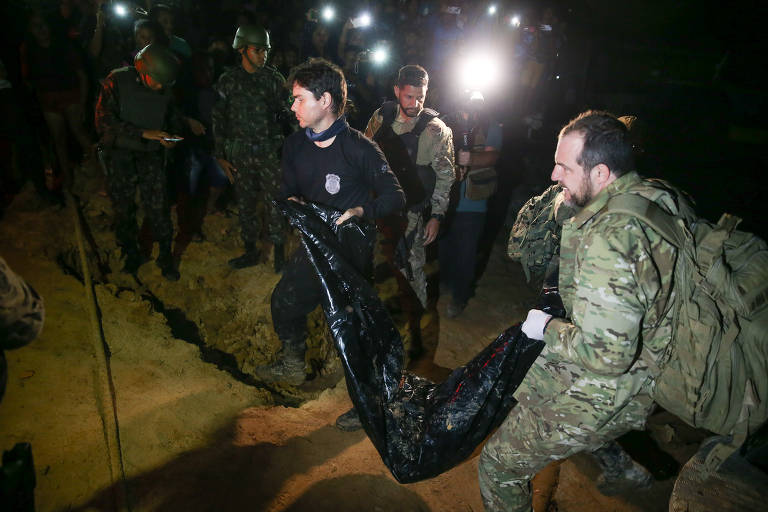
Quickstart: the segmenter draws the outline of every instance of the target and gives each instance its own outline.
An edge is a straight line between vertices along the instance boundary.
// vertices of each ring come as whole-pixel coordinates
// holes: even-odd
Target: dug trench
[[[273,361],[280,347],[271,325],[269,296],[278,279],[268,260],[252,268],[232,272],[225,261],[241,252],[235,214],[208,215],[203,226],[204,242],[190,244],[180,258],[181,281],[168,283],[150,260],[133,276],[120,272],[121,258],[110,227],[111,207],[87,180],[77,183],[88,255],[101,332],[108,348],[114,399],[105,401],[98,393],[99,368],[76,242],[72,212],[39,202],[31,188],[18,195],[0,221],[1,253],[11,267],[34,286],[46,302],[46,324],[40,337],[24,348],[8,352],[9,385],[0,409],[0,449],[8,449],[22,440],[32,444],[37,478],[35,493],[37,510],[249,510],[391,510],[420,511],[483,510],[477,483],[477,456],[436,478],[404,486],[396,483],[363,432],[344,433],[334,428],[334,419],[351,406],[337,357],[319,309],[309,317],[308,361],[312,364],[312,379],[299,388],[261,383],[252,373],[254,367]],[[425,353],[409,365],[412,370],[435,381],[476,354],[501,331],[524,316],[537,291],[526,283],[520,269],[505,259],[503,240],[494,247],[473,299],[460,318],[444,318],[445,297],[436,297],[420,323]],[[563,511],[666,510],[677,468],[697,449],[700,434],[664,414],[652,417],[647,434],[676,465],[665,466],[651,489],[612,497],[603,496],[595,489],[596,465],[588,455],[571,458],[533,481],[537,495],[550,497],[551,506]],[[378,279],[377,287],[409,349],[408,317],[397,309],[395,279]],[[105,443],[105,413],[112,407],[119,426],[120,464],[115,464]]]

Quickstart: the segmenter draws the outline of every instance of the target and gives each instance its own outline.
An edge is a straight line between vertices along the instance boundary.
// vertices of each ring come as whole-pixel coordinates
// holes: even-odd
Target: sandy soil
[[[20,196],[0,223],[1,254],[45,299],[47,315],[43,334],[27,347],[7,353],[10,374],[6,396],[0,407],[0,450],[24,440],[32,443],[37,475],[36,502],[39,511],[82,510],[180,510],[482,511],[476,478],[477,456],[433,480],[402,486],[390,475],[364,432],[344,433],[332,426],[336,417],[351,406],[342,378],[335,372],[332,355],[324,352],[322,320],[315,319],[316,357],[326,362],[314,384],[298,392],[261,385],[248,379],[248,366],[268,358],[276,340],[268,314],[269,292],[279,278],[270,272],[270,262],[235,275],[222,265],[228,255],[238,253],[231,218],[206,220],[207,243],[190,245],[181,262],[182,281],[166,284],[152,262],[141,267],[138,281],[115,273],[102,276],[97,267],[95,291],[103,337],[110,353],[108,368],[99,363],[100,338],[89,321],[89,306],[82,282],[61,269],[74,264],[74,224],[70,210],[40,205],[29,190]],[[417,372],[435,380],[469,359],[508,325],[522,318],[536,291],[526,284],[519,268],[503,259],[503,244],[496,245],[474,298],[463,315],[451,321],[442,317],[444,299],[421,320],[427,354],[411,364]],[[600,495],[593,484],[598,470],[587,454],[550,467],[535,482],[537,497],[555,511],[666,511],[675,471],[646,491],[610,498]],[[242,340],[252,350],[233,350],[241,379],[204,360],[199,347],[175,336],[156,304],[145,298],[148,290],[166,306],[183,310],[204,339],[227,349],[226,340]],[[648,429],[677,463],[687,460],[699,444],[695,434],[685,436],[673,418],[663,417]],[[105,215],[109,207],[95,198],[83,211],[99,247],[99,260],[119,269],[114,241],[110,242]],[[120,443],[118,460],[110,459],[108,445],[112,413],[116,419]],[[382,293],[396,289],[391,281],[379,284]],[[108,374],[114,391],[105,393],[103,383]]]

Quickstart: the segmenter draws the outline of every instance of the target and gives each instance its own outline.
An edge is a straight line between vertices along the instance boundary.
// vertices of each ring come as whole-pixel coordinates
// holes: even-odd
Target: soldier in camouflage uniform
[[[435,175],[434,188],[429,190],[428,209],[431,215],[425,223],[423,211],[408,210],[405,238],[409,243],[408,260],[411,272],[409,277],[411,284],[423,307],[427,305],[427,285],[424,267],[426,262],[425,247],[436,239],[440,225],[448,207],[450,191],[455,178],[454,167],[454,154],[452,132],[440,118],[433,117],[418,137],[418,147],[415,157],[416,166],[428,166]],[[395,134],[401,136],[413,130],[423,112],[423,108],[428,86],[428,74],[421,66],[407,65],[399,70],[397,85],[393,88],[398,101],[395,117],[391,127]],[[365,130],[365,135],[373,139],[383,124],[382,107],[374,112]]]
[[[287,103],[284,77],[274,68],[265,65],[270,45],[268,32],[262,28],[248,25],[239,27],[232,46],[241,53],[241,66],[223,73],[214,87],[221,97],[214,107],[212,117],[215,140],[215,157],[236,188],[240,215],[241,233],[246,253],[229,261],[230,266],[237,269],[257,265],[261,256],[256,245],[261,229],[257,203],[264,204],[268,212],[268,232],[274,247],[274,264],[276,273],[281,270],[284,257],[284,223],[272,203],[279,190],[280,168],[277,153],[283,142],[283,132],[278,120]]]
[[[138,229],[136,219],[135,191],[138,186],[144,211],[150,222],[153,235],[159,243],[159,255],[156,262],[165,278],[178,281],[179,275],[171,251],[173,233],[167,187],[166,164],[166,150],[173,148],[180,137],[171,134],[180,131],[185,120],[174,106],[171,89],[179,70],[179,60],[165,47],[154,43],[148,45],[136,55],[133,66],[116,69],[105,80],[95,111],[95,127],[101,137],[100,152],[107,176],[107,184],[114,208],[116,236],[125,257],[125,271],[134,273],[143,262],[138,247]]]
[[[689,215],[692,211],[684,199],[659,182],[642,180],[633,169],[632,147],[625,124],[610,114],[589,111],[572,120],[560,133],[552,179],[561,185],[564,203],[583,209],[563,225],[560,253],[559,288],[569,318],[553,318],[539,310],[531,310],[521,328],[528,337],[545,340],[545,347],[514,396],[519,402],[483,449],[479,466],[479,480],[484,503],[488,510],[519,511],[531,509],[530,479],[546,464],[585,450],[594,450],[631,429],[642,429],[652,407],[653,369],[668,348],[672,333],[673,271],[677,250],[649,227],[630,215],[601,212],[609,199],[617,194],[636,193],[650,199],[671,214]]]

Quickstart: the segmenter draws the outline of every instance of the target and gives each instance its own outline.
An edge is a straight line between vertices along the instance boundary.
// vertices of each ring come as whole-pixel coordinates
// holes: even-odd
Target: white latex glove
[[[522,324],[521,329],[526,336],[530,339],[539,340],[543,340],[544,333],[544,329],[547,323],[552,316],[540,310],[533,309],[528,312],[526,320]]]

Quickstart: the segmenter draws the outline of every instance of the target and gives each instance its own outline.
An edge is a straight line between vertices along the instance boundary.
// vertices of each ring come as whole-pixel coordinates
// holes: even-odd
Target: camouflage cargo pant
[[[427,306],[427,282],[424,268],[426,261],[426,253],[424,243],[424,223],[422,214],[409,211],[407,213],[407,226],[405,232],[406,242],[409,248],[408,261],[411,267],[412,274],[411,285],[423,307]],[[408,275],[405,271],[403,275]]]
[[[284,243],[285,222],[277,210],[273,207],[272,202],[278,195],[280,188],[280,164],[276,156],[259,152],[242,150],[231,156],[231,162],[237,170],[234,183],[237,194],[241,232],[242,239],[246,247],[253,247],[257,242],[262,231],[262,221],[259,214],[259,204],[263,204],[266,211],[266,226],[269,237],[273,243],[280,244]]]
[[[135,199],[136,187],[138,186],[141,203],[150,225],[155,240],[170,247],[173,235],[173,227],[171,219],[167,187],[167,176],[164,164],[164,151],[150,152],[137,152],[121,149],[112,149],[106,155],[107,183],[114,210],[116,236],[119,244],[124,247],[133,248],[138,245],[138,227],[136,217],[137,206]]]
[[[633,429],[641,428],[653,406],[652,400],[644,393],[637,395],[617,412],[612,409],[608,410],[599,400],[591,402],[584,397],[590,395],[589,390],[570,390],[550,398],[543,398],[540,392],[546,385],[540,385],[543,379],[536,379],[542,373],[534,366],[514,396],[520,401],[483,448],[478,467],[480,489],[486,510],[512,512],[531,510],[531,497],[530,480],[542,469],[551,462],[563,459],[582,451],[594,451],[610,441]]]

